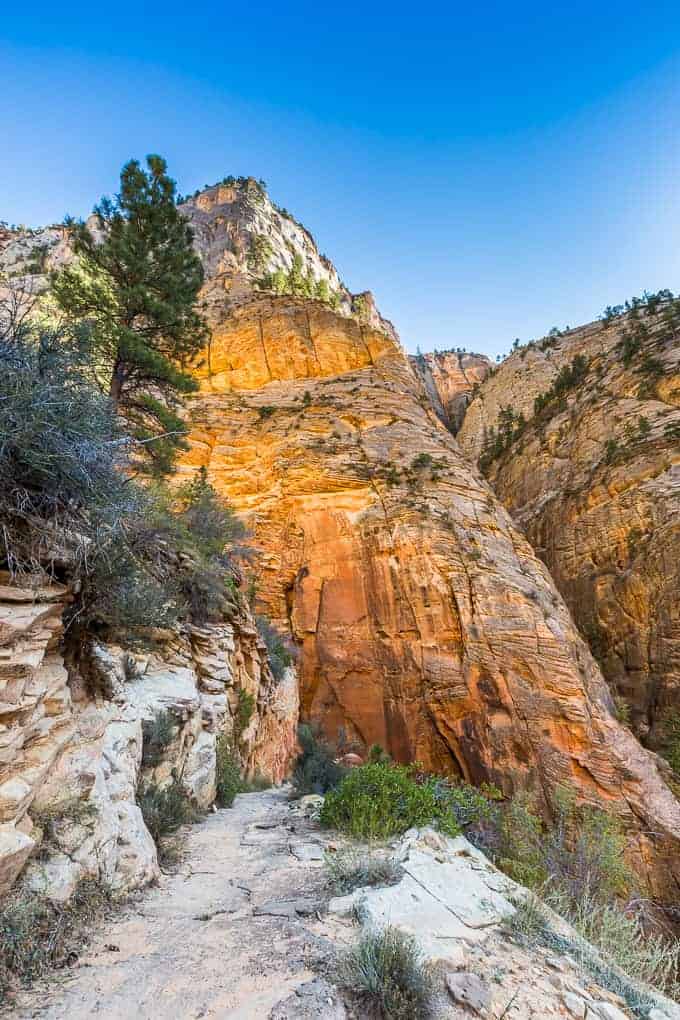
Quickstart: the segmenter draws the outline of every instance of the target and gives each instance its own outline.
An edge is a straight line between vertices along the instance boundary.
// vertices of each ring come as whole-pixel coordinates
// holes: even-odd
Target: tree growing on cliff
[[[108,394],[117,412],[124,417],[138,446],[138,463],[158,476],[170,470],[186,429],[178,413],[181,398],[197,387],[187,368],[206,342],[207,327],[196,306],[203,277],[201,262],[192,247],[192,231],[176,206],[175,185],[161,156],[147,156],[147,171],[134,159],[122,167],[120,193],[112,200],[105,197],[94,210],[95,231],[83,222],[69,221],[78,262],[53,278],[53,292],[58,305],[71,319],[86,321],[90,329],[93,369],[98,383]]]

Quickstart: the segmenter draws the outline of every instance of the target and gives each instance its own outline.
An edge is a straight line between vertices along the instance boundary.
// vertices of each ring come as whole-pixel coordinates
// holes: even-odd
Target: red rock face
[[[661,777],[657,763],[613,717],[610,694],[547,571],[433,411],[405,355],[391,337],[333,313],[315,302],[259,297],[215,323],[209,361],[200,371],[202,392],[193,400],[191,446],[182,471],[206,465],[211,481],[249,521],[261,550],[261,600],[273,617],[288,626],[300,651],[302,715],[319,721],[333,739],[341,731],[364,748],[377,741],[399,760],[419,760],[428,768],[497,783],[505,792],[532,786],[548,804],[560,783],[574,787],[583,801],[605,803],[624,817],[642,868],[674,845],[680,830],[680,808]],[[657,890],[670,878],[669,867],[650,869]]]

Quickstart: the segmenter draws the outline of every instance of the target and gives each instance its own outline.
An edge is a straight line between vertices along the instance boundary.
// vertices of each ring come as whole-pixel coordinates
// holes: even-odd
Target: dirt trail
[[[289,1017],[345,1017],[344,1008],[334,1001],[331,988],[316,977],[313,968],[327,959],[332,946],[316,913],[323,899],[320,865],[323,849],[318,829],[291,810],[285,791],[272,790],[237,797],[234,808],[213,813],[189,832],[186,861],[178,873],[164,876],[158,886],[104,925],[74,969],[62,973],[47,986],[24,996],[10,1016],[18,1020],[33,1017],[76,1020],[98,1016],[111,1020],[137,1018],[171,1020],[202,1017],[285,1020]]]

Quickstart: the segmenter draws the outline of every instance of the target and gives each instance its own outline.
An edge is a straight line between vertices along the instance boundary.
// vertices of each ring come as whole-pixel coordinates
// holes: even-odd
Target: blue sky
[[[680,5],[676,3],[580,2],[403,5],[375,3],[244,5],[207,2],[191,5],[37,3],[26,14],[15,3],[0,20],[0,219],[34,225],[87,213],[102,193],[114,191],[122,162],[155,151],[163,154],[184,193],[231,173],[265,178],[271,195],[306,224],[352,290],[370,288],[410,349],[461,346],[493,354],[558,326],[580,324],[644,288],[680,290]]]

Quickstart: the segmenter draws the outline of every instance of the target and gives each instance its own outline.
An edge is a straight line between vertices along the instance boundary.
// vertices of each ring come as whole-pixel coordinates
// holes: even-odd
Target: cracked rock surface
[[[361,928],[391,924],[416,936],[426,957],[437,964],[439,1020],[499,1020],[539,1020],[588,1016],[592,1020],[632,1020],[624,1001],[594,983],[570,958],[551,948],[518,945],[509,935],[505,924],[515,911],[512,901],[526,892],[494,868],[465,838],[450,840],[429,829],[411,831],[389,848],[405,869],[402,881],[388,888],[364,889],[330,903],[323,865],[316,858],[298,858],[291,850],[301,842],[331,853],[342,850],[345,840],[320,830],[301,805],[291,804],[285,789],[238,796],[233,809],[215,812],[190,830],[185,861],[176,873],[162,876],[158,886],[124,908],[101,927],[86,955],[46,985],[24,994],[9,1015],[12,1020],[85,1020],[97,1015],[110,1020],[189,1018],[236,1020],[370,1020],[365,1005],[333,984],[333,959],[358,939]],[[653,1020],[678,1020],[680,1010],[660,1003]],[[353,844],[353,853],[369,851]]]

